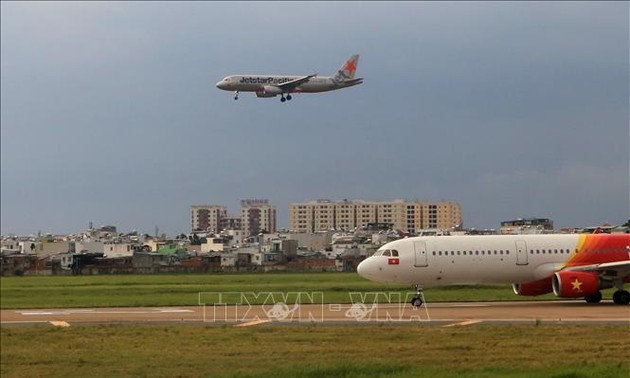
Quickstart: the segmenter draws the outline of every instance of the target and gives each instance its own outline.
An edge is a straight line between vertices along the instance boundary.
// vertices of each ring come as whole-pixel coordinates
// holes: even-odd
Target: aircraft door
[[[516,246],[516,254],[517,258],[516,263],[518,265],[527,265],[528,263],[528,254],[526,242],[523,240],[518,240],[515,242]]]
[[[415,241],[414,244],[415,255],[414,266],[417,267],[424,267],[428,266],[426,246],[426,243],[422,241]]]

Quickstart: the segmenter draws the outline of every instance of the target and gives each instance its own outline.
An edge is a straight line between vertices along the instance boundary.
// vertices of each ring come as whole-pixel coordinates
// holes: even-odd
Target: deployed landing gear
[[[602,295],[600,291],[598,291],[593,294],[585,297],[585,301],[588,303],[598,303],[601,301],[602,297]]]
[[[615,304],[622,305],[626,305],[630,304],[630,292],[629,292],[625,290],[617,290],[613,295],[613,300]]]
[[[235,91],[235,93],[234,100],[238,100],[239,95],[239,91]]]
[[[423,302],[422,298],[423,296],[422,294],[423,290],[422,286],[418,284],[415,284],[414,286],[416,290],[416,295],[412,298],[411,302],[410,302],[413,307],[417,308],[421,306],[422,306]]]
[[[283,102],[288,101],[292,99],[292,97],[289,93],[285,98],[284,93],[281,95],[281,102]]]

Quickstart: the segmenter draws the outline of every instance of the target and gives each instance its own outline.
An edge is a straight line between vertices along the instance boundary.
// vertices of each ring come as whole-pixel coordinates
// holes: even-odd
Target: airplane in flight
[[[533,235],[446,236],[410,237],[390,242],[382,246],[371,256],[361,262],[357,268],[358,274],[364,278],[382,283],[409,284],[415,286],[416,294],[410,302],[415,308],[422,305],[422,285],[477,284],[511,283],[515,294],[526,296],[537,296],[553,292],[559,298],[583,298],[589,303],[599,303],[603,297],[600,290],[615,287],[613,302],[624,306],[630,303],[630,293],[622,288],[624,284],[630,282],[630,234],[540,234]]]
[[[280,100],[283,102],[293,99],[291,93],[314,93],[330,91],[349,87],[363,83],[363,78],[354,78],[356,69],[358,64],[359,55],[357,54],[349,58],[334,76],[327,77],[314,74],[303,76],[267,75],[230,75],[220,81],[215,85],[220,89],[230,91],[234,91],[235,95],[234,99],[237,100],[240,92],[255,92],[257,97],[272,97],[281,96]]]

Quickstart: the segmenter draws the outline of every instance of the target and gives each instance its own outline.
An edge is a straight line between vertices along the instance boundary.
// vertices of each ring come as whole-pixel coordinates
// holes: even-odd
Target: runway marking
[[[161,309],[139,310],[105,310],[83,309],[74,309],[70,310],[44,311],[16,311],[16,312],[26,316],[58,315],[87,314],[141,314],[164,313],[193,313],[193,310],[185,309]]]
[[[484,304],[455,304],[451,306],[449,307],[490,307],[490,305]]]
[[[160,309],[159,312],[162,313],[189,313],[194,312],[193,310],[181,309]]]
[[[262,324],[271,322],[271,320],[267,319],[258,319],[260,320],[249,321],[251,322],[241,323],[234,326],[236,327],[247,327]]]
[[[50,321],[49,323],[53,325],[53,326],[60,327],[70,327],[70,324],[68,322],[62,321]]]
[[[444,327],[464,326],[468,325],[475,324],[483,322],[483,320],[478,320],[469,320],[461,322],[453,323],[443,326]]]

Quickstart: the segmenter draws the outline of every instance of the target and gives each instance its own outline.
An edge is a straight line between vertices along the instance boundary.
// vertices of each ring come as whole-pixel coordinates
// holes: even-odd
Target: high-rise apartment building
[[[274,205],[269,204],[268,200],[260,199],[241,200],[241,224],[245,235],[255,235],[263,231],[270,233],[276,232],[277,228],[276,222],[277,216],[276,209]]]
[[[351,229],[355,227],[365,226],[369,223],[391,223],[395,229],[413,233],[421,229],[450,229],[454,227],[462,227],[463,223],[459,204],[452,201],[435,202],[394,200],[389,202],[363,201],[344,201],[317,200],[304,203],[292,203],[289,208],[289,217],[290,229],[299,232],[313,232],[334,229]]]
[[[227,216],[227,206],[209,205],[193,205],[191,208],[191,224],[192,232],[212,232],[217,233],[221,231],[221,223]]]
[[[269,203],[268,200],[258,199],[241,200],[241,212],[240,216],[230,216],[228,215],[226,206],[209,205],[197,205],[191,206],[191,226],[192,232],[205,232],[218,233],[225,229],[231,229],[242,230],[244,235],[248,236],[257,234],[263,231],[270,233],[276,232],[277,228],[277,214],[275,206]]]

